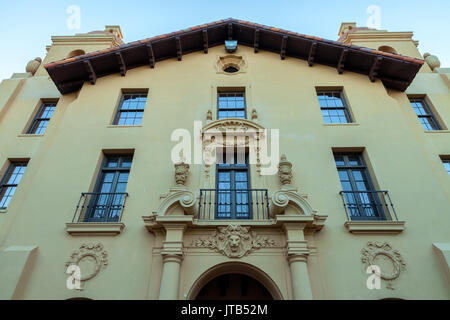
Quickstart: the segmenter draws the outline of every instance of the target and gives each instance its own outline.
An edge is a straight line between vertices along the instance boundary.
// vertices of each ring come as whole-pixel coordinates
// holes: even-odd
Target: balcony
[[[389,234],[402,232],[404,229],[404,221],[399,221],[390,197],[388,191],[341,191],[340,193],[348,220],[345,224],[346,228],[352,233],[370,234],[373,233],[384,233]]]
[[[66,231],[72,235],[116,235],[121,233],[124,228],[124,225],[121,221],[128,193],[82,193],[77,205],[73,218],[72,223],[67,223]]]
[[[270,220],[268,190],[266,189],[200,189],[200,193],[198,209],[198,219],[202,221],[242,220],[247,221],[266,221]]]

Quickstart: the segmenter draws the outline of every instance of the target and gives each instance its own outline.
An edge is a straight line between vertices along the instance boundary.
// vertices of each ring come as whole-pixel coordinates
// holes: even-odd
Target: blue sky
[[[45,57],[45,46],[51,44],[51,35],[68,35],[96,30],[103,30],[105,25],[120,25],[124,35],[125,43],[229,17],[237,18],[329,39],[336,40],[340,22],[356,21],[359,26],[366,26],[366,22],[370,15],[366,11],[371,4],[380,7],[381,29],[392,31],[414,31],[414,39],[419,41],[420,53],[429,52],[438,56],[443,67],[450,67],[450,0],[398,0],[394,1],[360,0],[317,0],[313,1],[297,0],[286,1],[246,0],[214,0],[156,1],[128,0],[124,1],[82,0],[44,0],[36,1],[16,0],[12,1],[0,1],[0,30],[2,45],[0,52],[0,79],[8,78],[15,72],[25,72],[25,66],[28,61],[36,57]],[[70,15],[66,11],[70,5],[77,5],[81,11],[80,30],[70,30],[67,26],[67,20]]]

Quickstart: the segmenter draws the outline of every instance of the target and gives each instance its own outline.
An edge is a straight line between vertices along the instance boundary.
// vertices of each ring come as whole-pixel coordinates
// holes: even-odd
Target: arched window
[[[397,51],[393,48],[389,46],[381,46],[377,49],[380,51],[386,52],[394,54],[397,54]]]
[[[234,73],[239,71],[239,68],[235,66],[231,65],[226,67],[222,70],[225,72],[228,73]]]
[[[77,56],[84,55],[85,53],[85,51],[83,50],[78,49],[78,50],[71,51],[67,56],[66,58],[71,58]]]

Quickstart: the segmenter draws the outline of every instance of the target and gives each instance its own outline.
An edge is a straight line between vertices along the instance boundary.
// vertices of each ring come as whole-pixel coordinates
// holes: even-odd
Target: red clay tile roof
[[[308,50],[312,42],[318,44],[324,53],[327,48],[330,54],[334,54],[334,50],[350,49],[353,57],[365,55],[367,59],[378,56],[387,58],[394,65],[397,60],[397,71],[401,71],[405,74],[400,74],[388,76],[384,75],[385,85],[401,90],[405,90],[412,80],[420,67],[424,62],[423,60],[386,52],[307,35],[241,20],[229,18],[153,37],[89,53],[71,58],[49,63],[44,66],[62,93],[72,92],[80,88],[83,82],[89,79],[89,75],[85,74],[81,77],[74,79],[61,74],[65,69],[69,70],[71,65],[78,64],[83,68],[81,61],[91,60],[95,69],[100,68],[99,76],[115,73],[99,62],[101,58],[120,52],[125,55],[129,52],[135,52],[136,57],[146,50],[146,45],[151,44],[155,53],[155,62],[168,58],[176,57],[176,51],[172,54],[168,54],[168,48],[175,46],[166,42],[178,37],[191,42],[189,46],[197,45],[196,41],[202,42],[201,35],[203,30],[207,30],[209,42],[208,47],[222,43],[227,37],[227,26],[231,25],[240,44],[254,46],[252,33],[258,30],[266,36],[260,40],[259,50],[280,51],[274,48],[278,42],[283,36],[287,36],[292,45],[287,47],[286,55],[306,59],[309,52],[305,54],[304,45],[308,44]],[[344,69],[362,73],[368,73],[366,66],[359,69],[355,67],[348,68]],[[316,58],[313,62],[328,64],[327,59]],[[200,44],[196,50],[183,50],[182,54],[204,49]],[[143,65],[142,61],[132,61],[132,67]],[[404,67],[401,62],[410,64],[408,73]],[[131,55],[124,60],[133,60]],[[383,78],[378,71],[377,77]]]

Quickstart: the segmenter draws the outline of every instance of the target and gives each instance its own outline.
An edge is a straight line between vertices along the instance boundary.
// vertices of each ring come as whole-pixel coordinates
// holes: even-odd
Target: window
[[[231,65],[226,67],[223,70],[224,72],[229,73],[234,73],[239,71],[240,70],[236,67]]]
[[[90,222],[117,222],[120,220],[120,216],[123,206],[124,200],[126,196],[126,188],[129,174],[132,162],[132,155],[107,155],[103,162],[96,188],[89,202],[89,209],[85,217],[85,221]]]
[[[425,130],[439,130],[441,129],[438,123],[426,102],[424,98],[410,98],[410,102],[420,121]]]
[[[335,153],[334,156],[335,160],[345,199],[350,220],[385,220],[384,214],[379,196],[379,192],[374,190],[367,168],[361,153]]]
[[[74,50],[69,53],[66,58],[66,59],[82,55],[86,54],[84,50],[78,49],[79,50]]]
[[[27,160],[22,162],[12,162],[9,166],[0,184],[0,209],[5,209],[7,208],[24,173],[27,166]]]
[[[326,124],[335,123],[351,123],[352,121],[347,107],[345,101],[342,90],[325,91],[319,90],[321,91],[317,91],[317,94],[320,106],[324,121]]]
[[[450,175],[450,159],[442,159],[443,164],[445,168],[449,175]]]
[[[386,52],[394,54],[397,54],[397,51],[393,48],[389,46],[381,46],[377,49],[380,51]]]
[[[140,125],[142,122],[143,115],[147,99],[147,93],[141,93],[127,93],[123,94],[121,99],[116,117],[114,123],[116,125]]]
[[[245,92],[218,92],[218,119],[231,118],[238,118],[245,119],[246,117]]]
[[[249,176],[248,153],[238,152],[236,150],[232,153],[228,153],[218,154],[218,158],[216,180],[217,193],[216,194],[216,201],[217,205],[216,210],[216,219],[251,219],[252,214],[251,212],[250,199],[251,194],[249,184]],[[231,155],[233,157],[227,160],[226,157]]]
[[[42,134],[44,133],[53,113],[56,107],[57,102],[44,102],[40,107],[27,133],[28,134]]]

